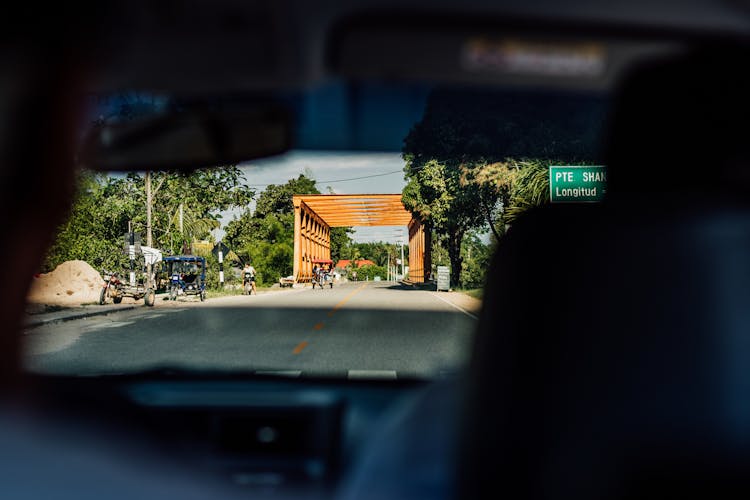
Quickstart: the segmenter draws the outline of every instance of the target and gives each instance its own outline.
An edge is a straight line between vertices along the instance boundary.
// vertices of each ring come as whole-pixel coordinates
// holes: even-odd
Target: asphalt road
[[[255,296],[238,296],[210,299],[204,303],[187,299],[171,302],[158,301],[154,308],[140,307],[107,315],[39,326],[25,332],[26,366],[33,371],[58,374],[93,374],[124,373],[164,367],[209,370],[237,370],[297,376],[328,376],[357,378],[432,377],[444,372],[453,372],[466,361],[476,317],[445,293],[407,289],[388,283],[367,282],[343,284],[330,289],[298,289]]]

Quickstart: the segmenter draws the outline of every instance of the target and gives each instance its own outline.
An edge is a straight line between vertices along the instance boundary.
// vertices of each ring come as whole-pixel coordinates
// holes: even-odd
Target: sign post
[[[212,253],[217,257],[219,265],[219,278],[220,286],[224,287],[223,286],[224,282],[224,278],[223,261],[224,257],[230,250],[226,245],[219,241],[212,250]]]
[[[135,286],[135,268],[134,264],[136,251],[135,242],[135,235],[132,229],[132,224],[130,220],[128,223],[128,252],[130,265],[129,280],[130,286],[133,287]]]
[[[550,199],[551,203],[575,203],[598,202],[602,201],[606,193],[607,185],[607,176],[606,167],[602,166],[549,166]]]
[[[437,266],[437,291],[450,291],[450,268],[447,266]]]
[[[224,282],[223,260],[223,251],[219,250],[218,254],[219,272],[219,278],[220,286],[223,286]]]

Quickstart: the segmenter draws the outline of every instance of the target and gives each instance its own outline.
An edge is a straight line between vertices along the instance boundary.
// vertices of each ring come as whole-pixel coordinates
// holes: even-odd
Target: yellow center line
[[[356,294],[366,287],[366,283],[360,286],[354,290],[338,303],[328,312],[328,316],[330,317],[339,309],[344,305]],[[293,354],[297,355],[301,353],[308,345],[308,341],[302,341],[293,349]],[[324,328],[325,324],[324,322],[317,322],[313,327],[314,331],[318,331]]]
[[[294,354],[300,354],[304,348],[308,345],[308,342],[307,341],[303,341],[294,348],[293,353]]]
[[[363,284],[349,294],[332,308],[332,310],[328,312],[328,317],[334,316],[335,312],[348,302],[353,296],[361,291],[367,284]]]

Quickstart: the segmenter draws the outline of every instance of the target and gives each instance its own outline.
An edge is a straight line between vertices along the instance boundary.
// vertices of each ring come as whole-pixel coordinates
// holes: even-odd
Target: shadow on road
[[[436,291],[437,287],[435,283],[419,284],[410,284],[397,283],[382,287],[389,290],[395,290],[418,291]]]
[[[131,373],[166,365],[193,370],[253,370],[275,368],[300,370],[307,374],[344,374],[349,370],[387,369],[415,376],[433,374],[439,369],[452,369],[465,363],[476,322],[461,312],[448,309],[438,301],[422,303],[420,308],[394,310],[385,307],[357,308],[263,307],[192,308],[180,310],[154,309],[145,314],[135,311],[84,323],[72,322],[46,326],[25,337],[27,367],[35,372],[55,374],[79,374]],[[69,333],[72,337],[69,342],[58,342]]]

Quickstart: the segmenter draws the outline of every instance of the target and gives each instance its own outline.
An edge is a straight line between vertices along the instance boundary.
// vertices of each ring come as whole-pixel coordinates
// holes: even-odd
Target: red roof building
[[[365,266],[372,266],[377,265],[373,261],[366,259],[361,259],[357,260],[352,263],[352,261],[348,259],[341,259],[336,263],[335,268],[340,269],[344,269],[349,266],[358,268]]]

